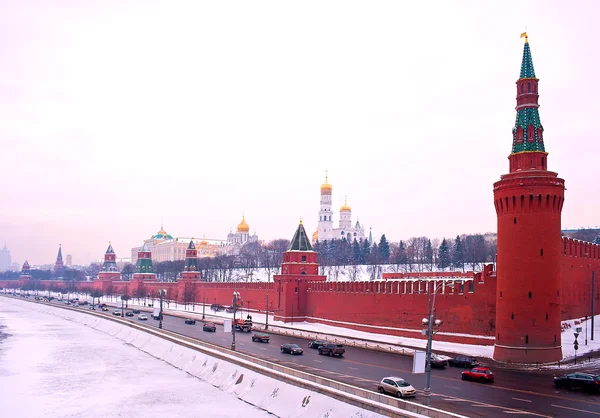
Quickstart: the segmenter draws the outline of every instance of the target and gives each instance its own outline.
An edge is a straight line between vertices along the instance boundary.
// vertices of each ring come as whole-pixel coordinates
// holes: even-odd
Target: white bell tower
[[[326,169],[325,174],[326,174],[325,183],[321,185],[320,192],[320,206],[318,228],[318,237],[319,241],[330,240],[333,238],[332,201],[332,187],[328,182],[328,172]]]

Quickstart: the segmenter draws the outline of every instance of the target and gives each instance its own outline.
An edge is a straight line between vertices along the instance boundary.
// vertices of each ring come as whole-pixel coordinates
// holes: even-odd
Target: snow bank
[[[211,356],[202,352],[176,344],[145,332],[113,321],[66,309],[12,299],[6,299],[7,302],[26,306],[33,310],[49,314],[82,324],[110,335],[172,365],[177,368],[228,393],[232,394],[248,403],[281,417],[346,417],[375,418],[384,416],[355,406],[332,398],[258,373],[235,364]],[[397,409],[401,416],[421,417],[421,415]]]

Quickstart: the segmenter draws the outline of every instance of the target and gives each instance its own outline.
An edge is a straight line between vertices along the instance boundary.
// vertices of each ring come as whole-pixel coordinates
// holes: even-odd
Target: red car
[[[478,367],[462,372],[462,380],[471,380],[483,382],[494,382],[494,375],[492,371],[488,368],[482,367]]]

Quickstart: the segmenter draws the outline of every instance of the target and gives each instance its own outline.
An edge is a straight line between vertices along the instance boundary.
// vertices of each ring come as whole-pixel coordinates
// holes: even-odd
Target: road
[[[490,384],[471,382],[461,380],[461,369],[448,367],[444,369],[433,369],[431,382],[433,407],[473,417],[504,417],[514,415],[524,415],[546,417],[600,417],[600,395],[554,389],[552,382],[553,372],[521,371],[498,368],[493,369],[496,381]],[[422,399],[422,389],[425,385],[425,375],[412,375],[412,357],[351,347],[347,347],[343,358],[319,356],[317,351],[309,348],[307,339],[272,334],[270,343],[251,342],[251,334],[237,331],[236,336],[237,351],[310,373],[375,391],[382,377],[393,375],[403,377],[420,392],[413,401],[421,403]],[[164,315],[163,324],[164,329],[230,349],[232,338],[231,333],[225,333],[222,326],[218,324],[216,333],[202,331],[201,315],[194,315],[199,321],[194,325],[186,325],[182,317]],[[280,345],[286,343],[296,343],[304,349],[304,355],[294,356],[280,353]],[[158,321],[150,318],[146,321],[138,321],[137,316],[124,319],[158,328]],[[112,306],[108,312],[96,311],[111,316],[114,309]],[[87,305],[76,309],[88,310]]]

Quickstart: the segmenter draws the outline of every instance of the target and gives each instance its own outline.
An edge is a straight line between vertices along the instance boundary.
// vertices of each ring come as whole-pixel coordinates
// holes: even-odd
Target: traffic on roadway
[[[461,367],[461,357],[469,359],[473,357],[457,356],[452,362],[456,367],[439,361],[431,373],[432,400],[430,406],[472,417],[485,417],[515,415],[526,415],[546,417],[581,417],[600,416],[600,394],[596,391],[581,390],[567,383],[555,385],[553,377],[563,375],[562,371],[550,372],[514,370],[496,367],[492,370],[487,367],[485,359],[480,359],[466,368]],[[409,356],[365,349],[277,334],[255,329],[249,332],[236,331],[236,350],[245,354],[355,386],[396,396],[401,390],[392,391],[389,382],[396,378],[417,389],[416,396],[409,401],[420,403],[422,399],[421,388],[425,387],[425,376],[421,374],[412,375],[413,358]],[[163,314],[162,325],[163,329],[219,346],[226,350],[231,350],[232,334],[223,330],[222,319],[208,315],[203,322],[200,314],[191,314],[187,317]],[[117,309],[125,314],[124,320],[157,328],[160,322],[150,316],[151,311],[147,308],[133,314],[133,309]],[[116,308],[112,306],[100,307],[96,306],[94,312],[109,316],[116,314]],[[81,311],[90,311],[90,306],[70,305]],[[65,307],[64,301],[54,299],[49,303]],[[209,329],[203,326],[206,322],[210,323]],[[406,395],[415,396],[409,389]],[[129,311],[134,316],[126,316]],[[384,386],[383,379],[389,381]]]

